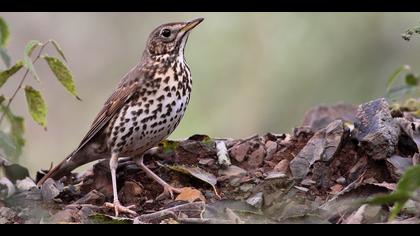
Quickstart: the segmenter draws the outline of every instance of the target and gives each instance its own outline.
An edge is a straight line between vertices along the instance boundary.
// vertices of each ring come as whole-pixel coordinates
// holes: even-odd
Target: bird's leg
[[[112,154],[110,161],[110,166],[112,182],[113,192],[113,196],[114,200],[113,203],[105,203],[105,206],[110,208],[114,208],[115,212],[115,215],[118,216],[120,212],[122,213],[126,213],[134,215],[137,215],[137,213],[131,210],[131,209],[135,207],[135,205],[133,205],[126,207],[122,206],[119,201],[118,196],[117,186],[116,177],[116,172],[118,165],[118,155],[114,154]]]
[[[172,186],[167,183],[162,179],[146,166],[143,162],[143,156],[140,157],[140,158],[136,160],[137,165],[144,171],[145,171],[147,175],[157,182],[162,186],[164,190],[163,193],[158,196],[157,199],[159,199],[164,196],[166,195],[167,196],[169,195],[173,200],[174,196],[173,192],[177,193],[180,193],[182,190],[178,188],[176,188]]]

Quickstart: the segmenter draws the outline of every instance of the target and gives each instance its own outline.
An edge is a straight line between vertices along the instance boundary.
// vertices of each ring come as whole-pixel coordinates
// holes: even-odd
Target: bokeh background
[[[79,102],[63,90],[51,74],[45,63],[36,65],[43,83],[29,82],[43,91],[48,107],[48,131],[46,132],[29,118],[23,94],[19,95],[12,106],[16,113],[26,118],[26,147],[20,162],[35,171],[41,168],[48,168],[51,162],[57,163],[75,148],[88,129],[91,122],[119,80],[139,59],[150,31],[156,26],[166,22],[187,20],[202,16],[206,20],[191,33],[186,50],[186,59],[192,71],[194,81],[192,99],[184,119],[171,137],[175,139],[187,137],[195,133],[207,134],[213,137],[243,137],[258,133],[273,132],[278,133],[289,132],[300,123],[304,112],[314,105],[342,102],[357,104],[384,95],[387,77],[401,64],[410,64],[415,71],[420,71],[420,42],[404,42],[400,36],[407,28],[419,23],[420,13],[0,13],[9,25],[12,37],[8,49],[14,60],[22,58],[24,45],[31,39],[44,41],[52,38],[58,41],[64,50],[77,87],[83,102]],[[17,84],[19,76],[2,88],[2,93],[10,94]]]

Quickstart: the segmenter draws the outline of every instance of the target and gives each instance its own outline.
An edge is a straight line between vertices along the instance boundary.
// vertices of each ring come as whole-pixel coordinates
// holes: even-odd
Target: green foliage
[[[33,63],[31,59],[31,56],[33,52],[38,46],[42,46],[42,43],[36,40],[32,40],[25,46],[24,55],[24,64],[25,66],[31,73],[38,82],[40,82],[39,76],[37,74],[34,67]]]
[[[24,120],[22,117],[14,115],[9,108],[8,108],[1,102],[0,107],[1,113],[5,114],[5,119],[6,117],[7,124],[6,128],[0,130],[2,134],[0,137],[0,148],[4,150],[6,155],[10,158],[16,159],[22,154],[22,149],[25,143],[23,136],[25,129],[24,124]],[[3,99],[0,99],[4,101],[4,97],[2,95]]]
[[[400,179],[394,192],[388,195],[383,195],[374,197],[367,200],[366,203],[374,204],[379,205],[390,204],[394,204],[393,208],[390,215],[389,220],[393,220],[398,214],[406,203],[417,189],[420,188],[420,165],[409,167]]]
[[[5,48],[0,48],[0,57],[6,66],[6,67],[10,67],[11,63],[11,59]]]
[[[46,128],[46,122],[47,108],[44,100],[41,93],[32,87],[28,85],[25,88],[25,94],[29,112],[33,120],[45,128]]]
[[[9,40],[10,36],[10,34],[8,26],[2,17],[0,17],[0,47],[5,48]]]
[[[14,115],[11,110],[10,104],[18,93],[20,89],[24,88],[27,106],[31,118],[37,123],[46,129],[46,122],[47,108],[46,103],[42,96],[41,92],[29,85],[25,85],[25,81],[29,73],[40,83],[40,78],[35,69],[35,64],[40,58],[44,58],[55,76],[67,91],[80,100],[77,94],[72,75],[66,64],[58,58],[48,55],[40,56],[44,49],[50,43],[62,59],[66,61],[64,53],[61,47],[56,41],[51,39],[44,43],[37,40],[32,40],[27,43],[24,49],[24,53],[23,60],[19,60],[12,66],[10,66],[10,58],[5,47],[9,39],[10,35],[6,22],[0,16],[0,56],[8,69],[0,72],[0,88],[23,67],[27,69],[20,81],[18,86],[10,98],[6,98],[4,95],[0,94],[0,110],[1,114],[0,121],[0,148],[8,158],[16,159],[21,155],[25,142],[23,137],[24,133],[24,118]],[[37,56],[31,57],[35,50],[37,50]]]
[[[18,61],[15,65],[8,69],[4,71],[0,71],[0,88],[4,85],[9,78],[16,73],[23,67],[23,63],[22,61]]]
[[[65,64],[57,58],[48,56],[43,56],[43,57],[47,62],[50,68],[54,74],[55,76],[68,92],[69,92],[78,99],[80,100],[80,99],[77,94],[75,85],[74,84],[71,72],[69,70]]]
[[[411,70],[410,66],[406,65],[403,65],[396,69],[392,75],[389,78],[387,82],[386,95],[386,97],[392,100],[398,100],[403,98],[404,97],[411,96],[415,94],[418,90],[419,82],[420,79],[418,75],[414,74]],[[404,74],[403,79],[404,77],[404,84],[397,86],[395,86],[395,82],[396,82],[398,78],[400,78],[402,74]]]
[[[10,62],[11,60],[9,55],[8,54],[6,49],[5,48],[10,38],[10,34],[9,29],[6,23],[3,18],[0,17],[0,56],[6,66],[6,67],[10,67]]]
[[[54,41],[56,40],[50,39],[49,42],[51,42],[55,48],[56,50],[62,58],[63,60],[67,62],[67,60],[62,49],[58,43],[59,42]]]
[[[175,150],[179,145],[179,143],[175,141],[169,140],[164,140],[159,143],[159,147],[161,147],[162,148],[164,153],[170,153],[174,151],[175,151]]]

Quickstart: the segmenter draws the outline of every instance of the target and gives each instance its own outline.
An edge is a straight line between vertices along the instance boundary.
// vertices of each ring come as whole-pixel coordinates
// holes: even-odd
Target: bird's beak
[[[187,22],[185,26],[182,29],[182,31],[187,32],[193,29],[194,28],[204,20],[204,18],[197,18],[197,19]]]

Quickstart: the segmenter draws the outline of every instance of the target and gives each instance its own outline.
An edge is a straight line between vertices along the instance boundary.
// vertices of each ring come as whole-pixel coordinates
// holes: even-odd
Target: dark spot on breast
[[[159,101],[160,103],[165,97],[166,96],[162,95],[156,99]]]
[[[164,83],[168,84],[170,77],[168,76],[164,79]]]

